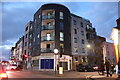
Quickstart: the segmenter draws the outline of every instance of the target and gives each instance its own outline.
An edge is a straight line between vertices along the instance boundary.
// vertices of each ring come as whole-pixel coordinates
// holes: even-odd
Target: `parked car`
[[[93,67],[94,71],[98,71],[99,67],[100,66],[94,65]]]
[[[11,64],[10,69],[12,70],[16,70],[17,69],[17,65],[15,64]]]
[[[0,80],[8,80],[8,76],[5,71],[2,65],[0,63]]]
[[[82,72],[93,72],[94,71],[93,67],[92,67],[88,65],[83,65],[79,64],[77,67],[77,71]]]

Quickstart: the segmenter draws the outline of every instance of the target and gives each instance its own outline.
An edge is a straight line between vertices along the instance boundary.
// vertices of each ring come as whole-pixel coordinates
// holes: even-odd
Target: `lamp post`
[[[58,53],[59,52],[58,49],[54,49],[55,59],[55,75],[56,73],[56,56]],[[58,63],[59,65],[59,62]]]

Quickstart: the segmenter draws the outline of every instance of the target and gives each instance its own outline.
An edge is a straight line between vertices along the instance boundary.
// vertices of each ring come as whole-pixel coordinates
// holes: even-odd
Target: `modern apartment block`
[[[116,66],[116,59],[115,48],[113,43],[105,42],[103,44],[103,54],[104,58],[103,56],[105,62],[105,58],[106,59],[110,60],[110,62],[115,64]]]
[[[76,70],[76,66],[79,64],[87,65],[94,65],[95,63],[95,56],[96,56],[95,52],[96,50],[95,46],[96,33],[95,28],[92,27],[92,23],[89,20],[85,19],[84,18],[71,13],[70,12],[68,8],[62,5],[58,4],[43,4],[39,9],[34,15],[34,20],[29,22],[30,23],[26,24],[24,38],[24,49],[23,53],[24,55],[28,55],[28,57],[26,60],[27,69],[28,68],[30,68],[32,63],[34,69],[45,70],[58,70],[58,66],[62,66],[64,70]],[[54,49],[58,49],[58,54],[56,54],[54,53]],[[86,47],[89,45],[91,47]]]
[[[87,46],[86,48],[87,44],[86,31],[86,27],[87,23],[90,24],[91,24],[89,20],[84,19],[81,17],[74,14],[71,14],[71,43],[72,47],[71,45],[72,49],[72,56],[73,54],[72,59],[73,61],[72,66],[73,70],[76,70],[76,66],[79,64],[85,64],[83,65],[88,64],[88,60],[87,59],[88,55],[87,50]]]
[[[44,69],[48,69],[55,70],[55,67],[58,68],[58,65],[60,66],[60,65],[66,70],[70,70],[72,65],[71,50],[71,37],[70,18],[70,11],[65,6],[57,4],[44,4],[46,5],[42,5],[40,9],[35,13],[34,18],[34,39],[35,39],[34,43],[33,58],[32,58],[34,66],[35,65],[39,65],[39,69],[44,70]],[[55,48],[58,49],[60,56],[59,55],[55,55],[53,51]]]

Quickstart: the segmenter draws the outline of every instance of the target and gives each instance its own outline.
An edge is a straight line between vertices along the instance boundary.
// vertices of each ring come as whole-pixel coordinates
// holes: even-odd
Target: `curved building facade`
[[[72,63],[71,52],[71,35],[70,18],[70,13],[69,9],[62,5],[56,4],[44,4],[46,5],[42,5],[40,9],[35,13],[34,18],[34,32],[33,37],[34,35],[33,42],[33,47],[32,58],[33,64],[36,63],[37,63],[37,65],[40,70],[53,70],[58,69],[58,66],[62,66],[64,70],[71,70]],[[58,49],[58,54],[54,54],[54,49]]]

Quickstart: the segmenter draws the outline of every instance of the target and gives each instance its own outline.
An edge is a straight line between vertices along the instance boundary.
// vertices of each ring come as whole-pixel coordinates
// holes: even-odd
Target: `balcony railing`
[[[42,38],[41,36],[41,41],[54,41],[54,36],[50,37],[43,36]]]
[[[41,52],[46,53],[53,53],[53,50],[55,49],[49,48],[41,48]]]
[[[48,26],[44,25],[42,26],[42,30],[53,30],[54,28],[53,24],[52,26]]]
[[[50,16],[46,15],[43,15],[42,18],[43,20],[50,19],[54,19],[54,15],[48,15]]]

